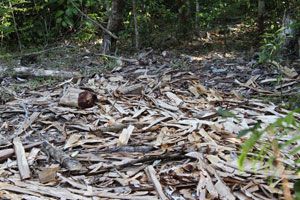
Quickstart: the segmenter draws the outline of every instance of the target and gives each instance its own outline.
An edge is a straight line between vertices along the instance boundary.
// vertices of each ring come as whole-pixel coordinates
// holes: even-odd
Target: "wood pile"
[[[244,171],[239,170],[237,162],[243,144],[247,137],[238,139],[237,135],[241,130],[248,129],[260,120],[262,128],[286,115],[289,111],[278,107],[270,103],[255,99],[243,99],[236,93],[223,92],[202,85],[198,75],[189,71],[179,71],[163,65],[147,69],[135,67],[116,71],[110,74],[98,75],[88,79],[70,80],[63,82],[54,87],[43,87],[36,91],[27,90],[20,94],[15,94],[13,99],[0,106],[0,199],[128,199],[132,200],[167,199],[282,199],[281,171],[265,160],[251,162],[251,157],[245,161]],[[291,183],[300,177],[296,174],[298,154],[292,156],[285,150],[279,153],[284,160],[285,176]],[[78,101],[81,92],[88,93],[88,106],[79,106]],[[262,144],[271,140],[270,135],[266,135],[255,147],[257,152],[262,148]],[[242,87],[248,89],[256,78],[246,83],[237,82]],[[251,153],[248,156],[257,157],[259,153]],[[287,141],[290,137],[282,137],[280,141]],[[267,155],[272,158],[272,151],[268,151]],[[300,114],[295,114],[296,119],[300,119]],[[300,134],[296,130],[293,134]]]

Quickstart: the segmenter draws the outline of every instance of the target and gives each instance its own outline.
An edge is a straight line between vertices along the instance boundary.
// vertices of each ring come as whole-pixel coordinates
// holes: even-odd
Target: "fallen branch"
[[[4,161],[5,159],[10,158],[13,154],[14,156],[15,150],[13,148],[9,148],[9,149],[0,150],[0,161]],[[43,143],[41,142],[35,142],[37,143],[29,144],[24,146],[24,149],[27,150],[40,145]]]
[[[68,155],[59,149],[56,148],[49,143],[45,141],[42,144],[42,149],[41,149],[45,154],[50,156],[51,157],[56,161],[60,163],[62,166],[71,171],[81,170],[82,168],[82,166],[80,162],[73,158],[72,158]]]
[[[77,172],[71,173],[74,175],[81,175],[92,176],[104,173],[112,170],[115,169],[119,170],[124,168],[127,167],[131,166],[135,164],[140,163],[152,162],[156,160],[169,161],[180,160],[186,158],[186,156],[182,154],[166,154],[162,155],[154,155],[146,157],[144,157],[134,160],[128,162],[120,165],[115,165],[109,166],[105,168],[101,168],[99,171],[89,172],[91,171]]]
[[[17,68],[6,67],[0,66],[0,79],[1,77],[5,77],[8,75],[18,76],[27,77],[48,77],[61,78],[65,79],[75,77],[79,77],[83,76],[79,73],[78,72],[64,71],[41,69],[26,67],[15,67]]]

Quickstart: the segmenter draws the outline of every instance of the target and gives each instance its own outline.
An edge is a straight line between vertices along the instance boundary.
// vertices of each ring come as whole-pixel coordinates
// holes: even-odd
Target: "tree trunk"
[[[195,12],[196,10],[195,15],[195,30],[197,35],[201,34],[200,33],[200,22],[199,17],[200,7],[199,0],[196,0],[196,5]]]
[[[265,1],[263,0],[258,0],[258,13],[257,24],[259,33],[262,34],[264,31],[264,24],[265,8]]]
[[[179,19],[180,29],[181,30],[183,34],[182,36],[186,37],[187,36],[189,31],[191,10],[190,5],[190,1],[186,0],[179,0],[178,3],[179,7],[180,6],[178,10],[178,15]]]
[[[298,51],[298,56],[300,59],[300,37],[298,37],[298,47],[297,45]]]
[[[282,54],[285,55],[297,55],[298,53],[297,45],[298,41],[297,34],[297,30],[293,26],[296,22],[292,13],[293,13],[293,9],[289,9],[285,11],[283,18],[282,24],[283,30],[281,34],[282,40],[283,38],[282,49]]]
[[[107,27],[107,30],[111,31],[112,33],[117,34],[121,29],[122,28],[123,14],[125,4],[125,0],[112,0],[112,3],[111,10]],[[115,51],[116,47],[116,39],[112,38],[111,36],[104,32],[103,37],[103,41],[102,50],[104,54]]]
[[[132,6],[133,18],[134,22],[135,38],[135,47],[137,51],[139,48],[139,35],[138,28],[137,17],[136,4],[136,0],[132,0]]]

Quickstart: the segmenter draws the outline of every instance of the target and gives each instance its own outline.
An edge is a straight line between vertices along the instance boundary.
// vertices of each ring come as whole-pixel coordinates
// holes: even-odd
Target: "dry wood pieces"
[[[61,106],[62,105],[80,108],[89,108],[94,106],[97,101],[97,96],[93,92],[85,90],[83,90],[75,88],[69,88],[63,95],[59,102]]]
[[[282,144],[299,135],[299,130],[291,127],[289,134],[280,135],[280,129],[277,134],[263,136],[246,159],[244,171],[238,169],[238,160],[241,150],[241,146],[248,136],[237,139],[237,134],[242,130],[251,128],[260,120],[262,129],[281,117],[285,116],[289,111],[271,103],[251,98],[251,94],[277,95],[281,92],[285,95],[298,91],[299,78],[292,76],[284,77],[280,85],[275,85],[277,79],[265,72],[263,77],[252,73],[252,69],[239,59],[234,61],[216,53],[197,59],[189,59],[193,64],[192,69],[196,68],[195,64],[204,65],[199,72],[174,69],[166,59],[170,59],[169,55],[157,61],[152,53],[150,58],[143,58],[149,63],[156,63],[145,68],[131,62],[129,66],[117,68],[114,72],[96,75],[92,78],[80,79],[75,85],[70,79],[51,87],[40,88],[34,91],[28,89],[21,92],[10,92],[14,98],[6,101],[0,107],[0,199],[126,199],[130,200],[175,199],[283,199],[282,182],[283,169],[289,187],[292,188],[294,181],[300,178],[296,172],[299,153],[291,155],[289,147],[280,149],[281,167],[277,168],[266,160],[273,158],[272,149],[265,145],[275,138]],[[266,151],[265,160],[252,161],[260,156],[260,151]],[[297,148],[298,143],[291,143],[291,148]],[[293,117],[300,120],[300,115],[296,112]],[[249,95],[247,99],[242,98],[245,94]]]
[[[25,153],[24,147],[23,146],[19,137],[15,137],[13,141],[15,153],[16,154],[18,167],[20,174],[22,180],[27,179],[29,179],[31,176],[30,168],[29,167]]]

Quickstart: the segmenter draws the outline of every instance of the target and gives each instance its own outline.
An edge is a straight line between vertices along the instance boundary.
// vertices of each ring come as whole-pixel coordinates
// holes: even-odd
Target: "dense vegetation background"
[[[269,44],[272,37],[281,28],[284,16],[287,15],[293,21],[287,25],[292,25],[293,30],[299,31],[299,2],[295,0],[282,1],[282,0],[259,1],[255,0],[219,0],[215,1],[197,0],[178,0],[174,1],[166,0],[150,0],[134,1],[114,1],[119,6],[123,16],[121,26],[118,28],[119,42],[127,48],[137,46],[138,48],[153,47],[159,47],[163,48],[180,44],[184,40],[188,40],[196,36],[203,36],[207,31],[214,30],[220,33],[225,33],[230,32],[234,24],[243,24],[240,28],[244,28],[252,32],[252,37],[259,38],[251,43],[258,44],[257,41],[267,43],[263,39],[267,39]],[[29,46],[46,45],[68,39],[80,43],[85,43],[94,42],[102,39],[103,33],[101,26],[106,27],[111,11],[112,0],[46,0],[42,1],[28,0],[4,0],[0,2],[0,27],[1,47],[9,50],[18,49],[23,50]],[[262,35],[268,33],[272,35]],[[135,23],[137,27],[135,31]]]

